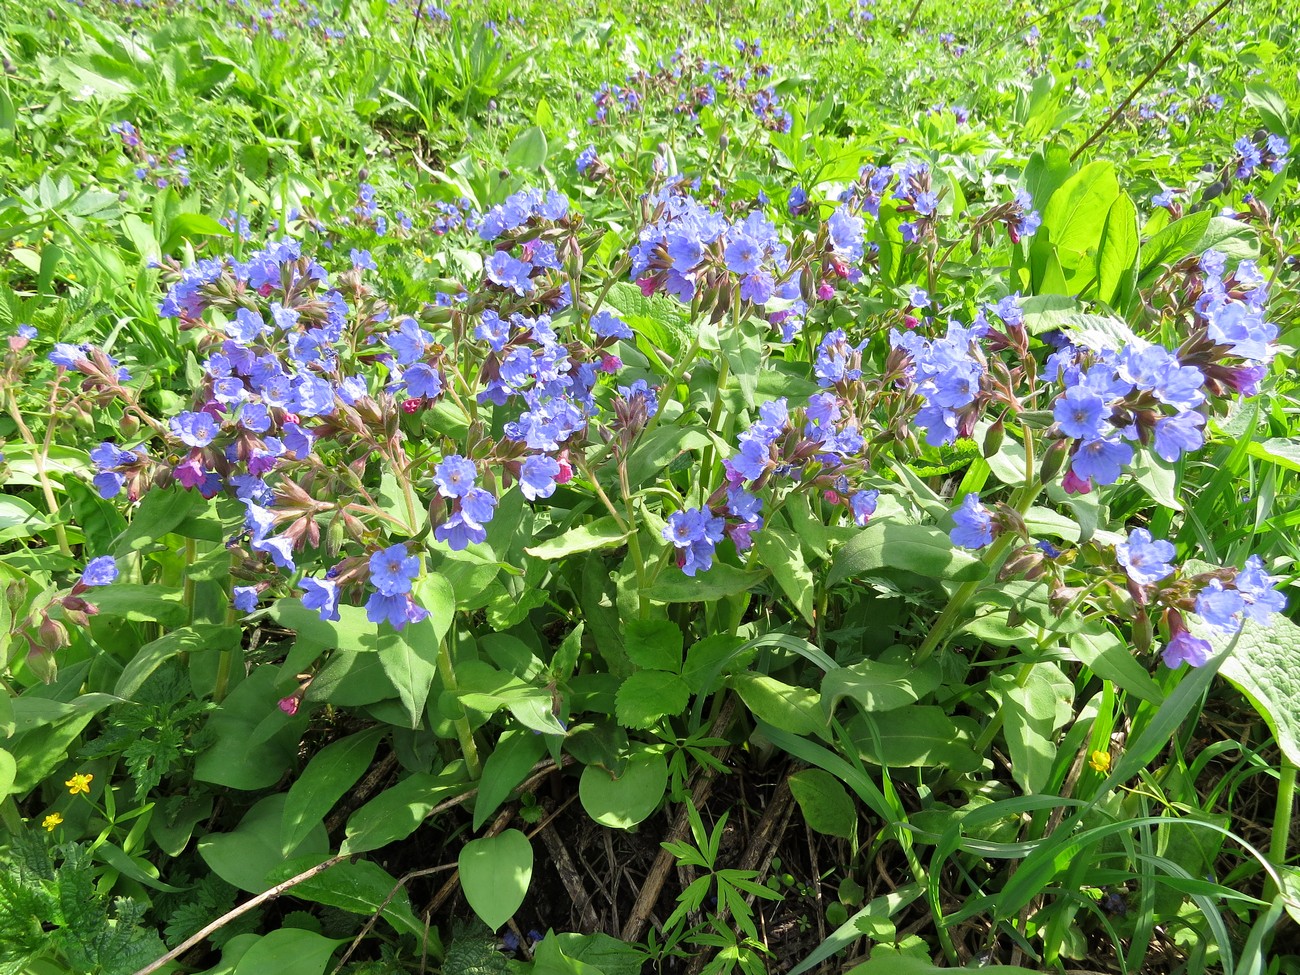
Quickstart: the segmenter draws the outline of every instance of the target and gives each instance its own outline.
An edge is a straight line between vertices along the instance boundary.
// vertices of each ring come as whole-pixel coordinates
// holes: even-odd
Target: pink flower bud
[[[299,698],[295,695],[291,695],[282,699],[278,703],[279,709],[287,715],[292,716],[296,715],[299,707]]]

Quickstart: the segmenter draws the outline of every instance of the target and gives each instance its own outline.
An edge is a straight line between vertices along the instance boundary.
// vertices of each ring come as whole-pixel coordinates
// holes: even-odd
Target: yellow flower
[[[55,828],[63,822],[63,818],[60,813],[56,812],[48,815],[42,820],[42,825],[48,832],[52,832]]]
[[[1099,773],[1104,774],[1110,772],[1111,762],[1111,756],[1109,752],[1101,750],[1096,750],[1091,753],[1089,762],[1089,766]]]
[[[88,794],[90,790],[90,783],[93,779],[93,774],[78,773],[64,783],[69,789],[70,794],[75,796],[79,793],[84,793]]]

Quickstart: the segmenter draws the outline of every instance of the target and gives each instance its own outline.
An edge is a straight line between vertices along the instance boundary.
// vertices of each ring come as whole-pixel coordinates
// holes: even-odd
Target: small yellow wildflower
[[[1096,750],[1091,753],[1089,762],[1089,766],[1099,773],[1104,774],[1110,772],[1111,762],[1111,756],[1109,752],[1101,750]]]
[[[48,815],[43,819],[42,826],[49,832],[51,832],[64,821],[60,813],[56,812]]]
[[[78,773],[64,783],[69,789],[70,794],[75,796],[79,793],[84,793],[88,794],[90,790],[90,783],[93,779],[93,774]]]

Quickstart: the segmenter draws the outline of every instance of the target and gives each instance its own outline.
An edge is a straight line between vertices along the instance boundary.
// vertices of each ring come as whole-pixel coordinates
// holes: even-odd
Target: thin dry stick
[[[181,944],[150,964],[137,971],[134,975],[150,975],[204,940],[220,928],[263,903],[277,897],[285,891],[319,874],[345,860],[350,858],[351,854],[341,854],[330,858],[322,863],[288,879],[262,893],[239,905],[209,924]]]
[[[1070,158],[1071,164],[1088,148],[1096,142],[1113,124],[1134,99],[1179,50],[1211,20],[1232,3],[1232,0],[1223,0],[1189,31],[1180,36],[1177,41],[1145,76],[1105,121],[1099,129],[1073,153]]]

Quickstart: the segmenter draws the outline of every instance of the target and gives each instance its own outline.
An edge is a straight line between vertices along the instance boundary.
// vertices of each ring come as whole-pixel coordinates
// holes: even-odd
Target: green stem
[[[192,625],[194,619],[194,609],[196,584],[190,571],[197,560],[197,539],[186,537],[185,542],[185,566],[183,570],[183,601],[188,613],[189,621]]]
[[[61,554],[71,558],[72,552],[64,526],[59,517],[58,504],[46,469],[49,435],[55,421],[52,404],[47,431],[47,445],[43,448],[37,444],[36,440],[30,429],[26,424],[16,399],[12,385],[6,392],[7,410],[13,419],[22,438],[30,446],[37,477],[49,512],[54,522],[54,529]],[[58,379],[54,387],[57,391]]]
[[[463,757],[471,780],[479,780],[481,773],[481,766],[476,745],[468,718],[463,712],[454,722]],[[438,654],[438,671],[445,690],[454,693],[458,690],[453,664],[447,639],[445,637],[440,643]]]
[[[213,693],[213,701],[220,704],[226,695],[233,663],[234,649],[228,648],[220,651],[217,673],[215,679]]]
[[[1284,756],[1281,759],[1280,777],[1269,851],[1269,857],[1274,866],[1280,871],[1286,864],[1288,843],[1294,808],[1296,790],[1297,766]],[[1271,877],[1265,879],[1264,892],[1264,900],[1271,900],[1277,893],[1276,886]]]

